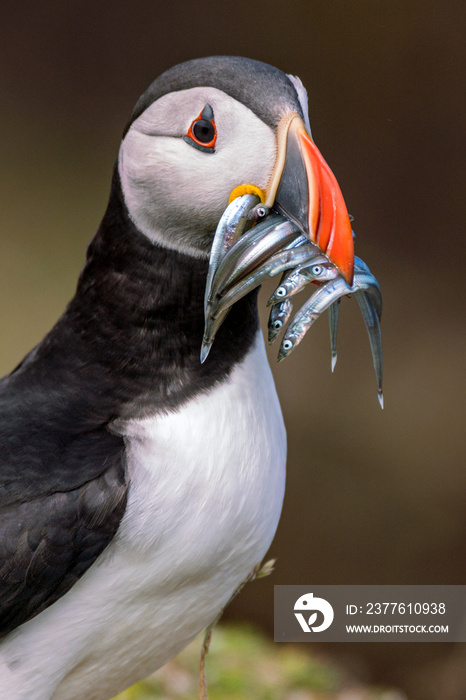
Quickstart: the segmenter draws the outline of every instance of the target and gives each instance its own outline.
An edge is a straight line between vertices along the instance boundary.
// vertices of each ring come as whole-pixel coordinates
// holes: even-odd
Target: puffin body
[[[122,689],[144,677],[173,657],[210,623],[269,548],[277,525],[283,497],[285,470],[285,434],[281,413],[261,339],[258,333],[247,356],[232,371],[229,377],[214,389],[193,398],[179,409],[160,415],[122,421],[113,427],[125,438],[128,490],[126,509],[114,539],[69,593],[5,638],[2,649],[1,685],[11,698],[96,699],[111,698]]]
[[[282,118],[291,112],[307,123],[305,93],[299,81],[264,63],[233,57],[213,57],[176,66],[157,79],[141,97],[126,128],[114,172],[109,203],[98,232],[91,243],[75,296],[51,332],[0,385],[0,536],[0,695],[11,700],[106,700],[156,669],[177,653],[214,618],[268,550],[278,523],[284,493],[286,442],[283,422],[258,323],[256,289],[236,303],[227,316],[205,363],[199,361],[204,321],[204,295],[210,250],[215,230],[233,189],[248,182],[266,193],[277,161],[277,129]],[[287,208],[286,193],[278,191]]]

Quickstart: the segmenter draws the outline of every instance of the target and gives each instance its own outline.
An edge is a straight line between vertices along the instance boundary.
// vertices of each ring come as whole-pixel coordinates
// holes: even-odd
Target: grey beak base
[[[309,237],[308,217],[309,211],[309,186],[308,179],[303,159],[298,142],[290,130],[287,139],[285,164],[277,191],[274,207],[277,211],[293,221],[306,236]]]

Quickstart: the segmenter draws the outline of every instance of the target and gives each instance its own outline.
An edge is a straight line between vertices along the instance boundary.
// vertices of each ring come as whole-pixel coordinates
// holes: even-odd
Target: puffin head
[[[312,140],[307,111],[307,97],[300,80],[264,63],[239,57],[218,56],[189,61],[171,68],[154,81],[138,101],[124,133],[119,155],[118,168],[124,200],[130,217],[139,230],[155,243],[198,257],[208,257],[217,224],[231,197],[247,192],[255,192],[264,203],[293,220],[338,268],[350,285],[353,277],[354,254],[350,220],[337,182]]]

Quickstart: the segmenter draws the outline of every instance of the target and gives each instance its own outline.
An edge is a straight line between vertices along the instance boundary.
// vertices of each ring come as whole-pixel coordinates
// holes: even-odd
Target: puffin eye
[[[192,123],[187,133],[183,138],[185,142],[201,151],[206,152],[213,153],[216,140],[216,129],[212,107],[209,105],[205,105],[204,109]]]
[[[210,144],[215,137],[215,130],[214,125],[210,122],[201,118],[200,120],[194,122],[192,126],[192,131],[195,138],[202,144]]]

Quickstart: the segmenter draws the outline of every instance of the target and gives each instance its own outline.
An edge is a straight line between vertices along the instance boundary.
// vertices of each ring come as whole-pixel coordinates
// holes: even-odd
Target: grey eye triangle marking
[[[212,107],[208,104],[206,104],[201,114],[201,119],[204,119],[208,121],[213,121],[214,117],[214,113]]]

